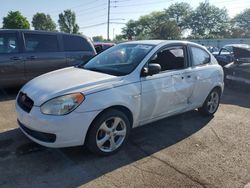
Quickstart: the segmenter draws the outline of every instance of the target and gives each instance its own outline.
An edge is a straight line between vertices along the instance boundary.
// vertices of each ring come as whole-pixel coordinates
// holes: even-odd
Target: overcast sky
[[[107,4],[108,0],[7,0],[0,0],[1,4],[0,9],[0,18],[5,17],[10,10],[14,11],[18,10],[31,22],[33,15],[37,12],[43,12],[51,15],[52,19],[57,23],[59,13],[66,9],[70,9],[75,11],[78,25],[81,27],[80,31],[84,34],[90,37],[98,35],[102,35],[105,39],[107,35]],[[204,2],[204,0],[143,0],[111,0],[111,15],[110,13],[111,22],[116,22],[110,25],[110,38],[117,34],[120,34],[122,26],[124,28],[124,23],[131,19],[136,19],[142,15],[148,14],[153,11],[160,11],[167,7],[173,3],[178,2],[188,2],[193,8],[197,7],[200,2]],[[221,8],[224,7],[228,9],[229,15],[231,18],[246,8],[250,8],[250,0],[209,0],[210,3],[217,6]],[[2,26],[1,22],[0,26]]]

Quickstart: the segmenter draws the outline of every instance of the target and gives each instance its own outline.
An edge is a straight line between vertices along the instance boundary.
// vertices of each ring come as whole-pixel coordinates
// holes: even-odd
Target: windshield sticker
[[[146,50],[150,50],[152,47],[153,46],[147,45],[137,45],[136,48],[138,48]]]

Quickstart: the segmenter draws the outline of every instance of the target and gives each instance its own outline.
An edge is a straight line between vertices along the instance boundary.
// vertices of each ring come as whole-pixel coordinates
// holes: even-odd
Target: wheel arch
[[[104,113],[109,110],[114,109],[122,112],[128,117],[130,124],[131,128],[133,128],[133,124],[134,120],[132,112],[128,107],[121,105],[115,105],[111,106],[102,110],[101,113],[100,111],[98,115],[97,113],[97,115],[93,120],[88,128],[85,139],[84,144],[89,134],[89,132],[94,122]]]
[[[218,85],[214,86],[212,90],[210,92],[215,89],[218,89],[220,93],[220,97],[222,94],[223,90],[222,86]]]

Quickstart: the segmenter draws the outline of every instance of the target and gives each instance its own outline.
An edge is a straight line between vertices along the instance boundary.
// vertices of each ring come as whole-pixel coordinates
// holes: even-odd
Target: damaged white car
[[[203,47],[193,43],[182,41],[167,41],[153,40],[151,41],[136,41],[119,44],[90,59],[87,64],[81,66],[62,69],[39,76],[28,83],[21,89],[17,97],[16,104],[17,117],[20,128],[27,137],[40,144],[49,147],[65,147],[85,144],[92,152],[104,155],[111,154],[119,150],[128,138],[131,129],[169,116],[196,109],[207,115],[213,115],[217,110],[224,87],[223,78],[223,70],[217,63],[216,59]]]

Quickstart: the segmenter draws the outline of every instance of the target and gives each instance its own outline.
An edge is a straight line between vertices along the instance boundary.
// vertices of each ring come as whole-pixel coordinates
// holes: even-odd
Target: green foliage
[[[219,37],[224,36],[229,34],[229,30],[230,26],[229,21],[229,17],[226,9],[221,9],[212,5],[208,3],[200,3],[200,5],[192,12],[190,16],[189,29],[191,29],[193,35],[197,36],[197,35],[201,36],[212,35]]]
[[[103,36],[93,36],[92,39],[94,42],[103,42],[104,40]]]
[[[47,15],[43,13],[36,13],[33,17],[32,22],[32,26],[33,26],[35,30],[39,30],[52,31],[56,31],[56,26],[55,22],[51,19],[50,15]]]
[[[166,8],[165,11],[167,15],[170,20],[174,20],[178,26],[181,30],[186,29],[188,28],[188,24],[190,21],[190,14],[192,13],[192,9],[188,3],[180,2],[182,3],[175,3],[169,6],[167,10]]]
[[[114,39],[113,38],[113,42],[117,42],[115,43],[125,41],[124,36],[125,35],[119,34],[121,35],[116,35]]]
[[[76,17],[74,12],[70,10],[65,10],[64,12],[59,14],[59,18],[58,22],[60,27],[60,31],[68,33],[79,33],[79,27],[76,23]]]
[[[176,39],[180,39],[181,34],[181,30],[180,29],[176,23],[175,21],[167,21],[163,23],[161,23],[156,27],[155,28],[151,34],[151,38],[154,39],[164,39],[169,40]]]
[[[137,31],[137,22],[133,20],[129,20],[126,24],[126,25],[123,29],[122,27],[122,31],[123,37],[128,39],[129,40],[133,40],[131,39],[137,35],[136,31],[137,33],[136,29]]]
[[[232,33],[233,37],[248,38],[250,37],[250,8],[248,9],[246,9],[241,13],[235,16],[232,20],[232,25],[233,25],[232,29]]]
[[[180,37],[188,32],[192,34],[188,37],[191,38],[199,39],[206,38],[231,38],[230,21],[227,10],[224,8],[221,9],[208,3],[200,3],[198,7],[193,10],[188,3],[182,3],[176,3],[172,4],[169,8],[159,12],[153,12],[147,15],[141,17],[137,20],[132,20],[128,21],[126,25],[122,30],[122,34],[124,39],[132,40],[133,39],[177,39],[182,38]],[[249,30],[249,22],[250,20],[249,15],[249,11],[246,10],[243,15],[238,15],[235,19],[235,34],[240,31],[243,36],[248,36]],[[241,31],[243,30],[246,32]]]
[[[3,18],[3,29],[30,29],[30,25],[26,17],[25,17],[18,11],[10,11],[7,16]]]
[[[177,25],[173,21],[169,21],[168,17],[164,11],[160,12],[152,12],[152,13],[148,15],[142,16],[137,21],[131,20],[127,22],[126,27],[122,28],[122,33],[125,39],[131,40],[134,39],[140,40],[145,39],[158,39],[179,38],[180,36],[180,31]]]

